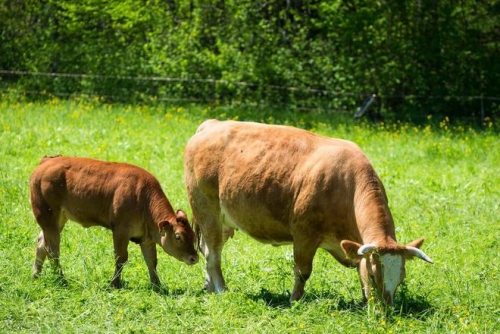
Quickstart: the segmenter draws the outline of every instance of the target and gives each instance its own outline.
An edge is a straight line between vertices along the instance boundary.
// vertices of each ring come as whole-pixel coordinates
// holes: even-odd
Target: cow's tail
[[[201,230],[199,225],[194,218],[192,221],[192,227],[195,233],[196,239],[196,243],[197,249],[198,251],[203,253],[203,250],[201,245],[202,239],[201,234]]]
[[[207,119],[209,120],[205,120],[202,124],[200,124],[196,131],[196,133],[198,133],[204,130],[204,129],[212,124],[218,123],[221,122],[215,119]]]

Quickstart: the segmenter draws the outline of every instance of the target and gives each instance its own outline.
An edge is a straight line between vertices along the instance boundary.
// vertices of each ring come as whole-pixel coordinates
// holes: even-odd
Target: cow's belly
[[[255,207],[248,211],[245,207],[230,205],[232,206],[221,204],[221,222],[228,227],[242,231],[258,241],[263,243],[277,245],[289,244],[293,242],[293,238],[290,232],[288,222],[283,222],[275,220],[270,214],[268,209],[264,207]]]

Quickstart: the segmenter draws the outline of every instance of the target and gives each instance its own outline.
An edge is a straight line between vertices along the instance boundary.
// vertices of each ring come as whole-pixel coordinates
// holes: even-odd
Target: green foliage
[[[446,119],[436,120],[434,125],[416,126],[403,123],[370,125],[328,115],[314,115],[285,111],[256,111],[225,108],[206,109],[165,105],[112,105],[98,101],[61,101],[55,98],[45,103],[22,101],[3,95],[0,104],[0,255],[0,332],[33,333],[115,333],[119,332],[236,333],[321,333],[325,332],[374,333],[492,333],[500,331],[498,301],[499,289],[499,272],[495,257],[498,252],[498,216],[500,192],[500,151],[495,149],[499,139],[497,132],[488,129],[480,132],[468,127],[453,125]],[[160,294],[152,291],[139,247],[129,244],[130,259],[124,270],[125,288],[118,290],[107,289],[113,270],[113,251],[110,231],[100,228],[85,229],[69,221],[62,235],[61,261],[69,286],[58,285],[48,262],[38,281],[30,281],[36,236],[39,231],[30,209],[28,183],[30,174],[43,155],[64,154],[127,162],[144,167],[158,177],[174,207],[189,210],[183,182],[182,156],[185,143],[204,119],[209,117],[240,119],[299,126],[327,136],[345,138],[357,142],[371,159],[387,190],[400,241],[404,243],[421,236],[427,237],[423,248],[435,261],[434,265],[415,260],[407,263],[407,278],[396,294],[395,309],[385,314],[375,302],[363,307],[357,273],[340,265],[328,253],[319,251],[314,262],[314,272],[306,285],[306,299],[289,305],[288,300],[293,284],[293,259],[291,246],[274,247],[263,245],[238,232],[227,244],[223,254],[223,268],[230,291],[219,296],[200,291],[204,281],[204,260],[192,268],[159,251],[159,274],[164,286]]]
[[[89,94],[122,100],[187,99],[225,104],[255,102],[278,106],[290,106],[352,112],[368,94],[376,93],[381,99],[382,109],[399,119],[424,118],[431,114],[473,117],[498,115],[500,108],[499,100],[485,99],[481,108],[480,96],[496,97],[500,70],[500,5],[499,1],[461,1],[442,0],[429,2],[351,1],[185,1],[133,0],[111,1],[12,0],[0,3],[0,69],[64,73],[83,73],[99,77],[77,77],[3,76],[4,86],[12,86],[11,80],[24,90],[72,95]],[[123,76],[182,78],[174,81],[156,81],[132,80]],[[295,91],[275,86],[296,87]]]

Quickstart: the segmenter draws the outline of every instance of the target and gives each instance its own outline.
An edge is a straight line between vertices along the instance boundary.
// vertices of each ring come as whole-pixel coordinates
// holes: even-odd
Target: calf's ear
[[[353,241],[347,240],[342,240],[340,244],[345,254],[348,259],[355,259],[359,257],[358,252],[359,249],[362,245]]]
[[[180,210],[177,210],[176,213],[176,217],[178,221],[184,221],[188,223],[188,219],[187,215],[184,211]]]
[[[161,231],[165,229],[171,228],[171,226],[172,226],[170,222],[166,221],[163,221],[158,224],[159,231]]]

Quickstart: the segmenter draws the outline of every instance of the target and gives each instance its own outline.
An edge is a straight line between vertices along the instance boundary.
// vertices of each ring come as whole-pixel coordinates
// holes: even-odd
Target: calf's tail
[[[55,158],[63,156],[61,155],[54,155],[52,156],[45,156],[41,159],[40,164],[41,164],[49,160]]]

